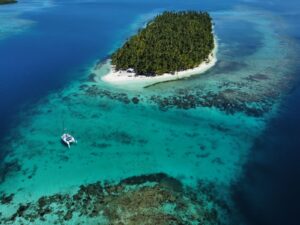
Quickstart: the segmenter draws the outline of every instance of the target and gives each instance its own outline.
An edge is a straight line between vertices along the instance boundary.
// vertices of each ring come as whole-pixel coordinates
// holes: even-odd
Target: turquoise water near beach
[[[11,118],[11,124],[6,125],[1,146],[2,156],[0,193],[7,195],[13,194],[13,200],[8,204],[0,204],[0,220],[6,224],[26,224],[30,222],[21,216],[13,221],[9,219],[22,203],[33,203],[43,196],[50,196],[58,193],[71,194],[75,193],[81,185],[87,185],[98,181],[116,183],[125,178],[150,174],[163,173],[178,180],[186,187],[195,188],[201,182],[212,184],[216,190],[216,195],[225,200],[234,213],[230,215],[231,221],[221,221],[229,224],[243,217],[239,214],[231,195],[231,188],[243,175],[243,169],[249,158],[255,140],[263,134],[270,120],[279,114],[282,101],[297,79],[295,75],[298,57],[298,42],[284,33],[288,26],[286,20],[269,10],[242,4],[231,3],[227,6],[216,7],[209,5],[194,3],[171,5],[166,2],[160,3],[143,3],[126,5],[126,3],[105,3],[94,1],[83,3],[79,2],[73,3],[66,2],[31,8],[26,12],[24,18],[12,12],[14,5],[6,9],[5,15],[16,19],[7,24],[0,24],[0,49],[2,58],[9,50],[8,46],[21,46],[21,50],[28,49],[21,44],[24,42],[33,46],[32,41],[41,37],[49,47],[33,47],[32,62],[20,64],[20,69],[11,68],[7,60],[0,65],[8,74],[15,73],[21,77],[23,68],[27,69],[42,80],[46,78],[40,88],[26,80],[35,89],[33,98],[29,88],[23,94],[27,99],[13,98],[20,108],[10,108],[15,113],[12,120],[9,113],[3,113],[3,118]],[[198,9],[203,7],[209,9],[215,23],[215,30],[219,44],[217,65],[206,73],[183,80],[158,84],[143,90],[126,90],[100,81],[95,82],[90,74],[96,69],[99,76],[105,75],[107,68],[105,58],[131,34],[157,13],[167,9]],[[65,41],[68,51],[51,49],[59,39],[60,33],[68,28],[52,25],[54,16],[65,19],[64,23],[70,24],[69,17],[60,17],[64,10],[76,17],[76,21],[83,21],[78,27],[85,27],[85,33],[96,29],[94,35],[86,33],[75,37],[63,34],[59,48],[63,48]],[[102,216],[90,218],[86,215],[76,215],[72,219],[64,220],[64,224],[109,224]],[[69,149],[60,142],[60,137],[65,129],[79,141]],[[36,220],[34,224],[53,224],[57,219],[54,213],[48,213],[43,220]],[[103,27],[99,30],[96,23],[85,25],[98,17],[97,8],[104,14],[95,20]],[[107,25],[108,15],[118,15],[113,25]],[[47,24],[55,37],[48,39]],[[74,26],[70,28],[69,33],[76,32],[80,29]],[[49,54],[44,60],[39,58],[44,51]],[[87,10],[83,16],[78,13],[81,7]],[[3,98],[3,107],[10,104]],[[17,58],[22,57],[16,48]],[[80,48],[80,41],[87,42]],[[18,32],[14,27],[22,27]],[[11,91],[3,88],[4,93]],[[45,74],[42,79],[38,74]],[[36,68],[28,66],[32,63]],[[127,17],[122,22],[122,16]]]

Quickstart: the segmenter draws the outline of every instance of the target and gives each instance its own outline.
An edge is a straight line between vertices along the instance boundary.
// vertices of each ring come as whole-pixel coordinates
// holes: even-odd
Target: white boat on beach
[[[64,133],[61,137],[61,139],[63,142],[64,143],[68,146],[69,149],[71,147],[69,146],[73,143],[77,143],[77,140],[71,135],[67,133]]]

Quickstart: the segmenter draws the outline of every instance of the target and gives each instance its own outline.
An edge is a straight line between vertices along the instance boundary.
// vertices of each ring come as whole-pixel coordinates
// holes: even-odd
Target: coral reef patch
[[[21,166],[17,160],[13,160],[15,161],[8,162],[4,162],[0,164],[0,184],[5,181],[6,177],[13,173],[21,170]]]
[[[187,225],[192,224],[214,225],[221,224],[221,218],[224,223],[224,217],[229,216],[230,212],[228,205],[214,193],[214,185],[203,181],[199,182],[197,187],[193,188],[185,186],[178,180],[163,173],[152,174],[130,177],[122,180],[118,183],[102,182],[98,182],[80,186],[74,194],[64,194],[60,193],[49,196],[42,196],[37,201],[19,204],[15,212],[7,218],[0,218],[4,224],[24,224],[40,222],[56,224],[67,224],[72,223],[72,219],[84,217],[86,222],[90,219],[96,219],[104,222],[100,224],[122,225],[129,225],[154,224],[158,225],[175,224],[183,224]],[[13,195],[8,196],[2,195],[5,202],[12,201]]]

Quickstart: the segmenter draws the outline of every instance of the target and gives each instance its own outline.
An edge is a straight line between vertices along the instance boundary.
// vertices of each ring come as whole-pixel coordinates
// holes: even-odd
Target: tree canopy
[[[18,1],[14,0],[0,0],[0,4],[4,4],[15,3]]]
[[[207,12],[189,11],[183,11],[179,12],[165,12],[157,16],[147,24],[145,28],[139,30],[137,34],[128,39],[125,44],[112,54],[112,64],[115,65],[117,70],[125,70],[132,68],[136,73],[149,76],[158,75],[165,73],[172,73],[196,67],[201,63],[207,59],[214,47],[214,39],[212,31],[212,20],[210,16]]]

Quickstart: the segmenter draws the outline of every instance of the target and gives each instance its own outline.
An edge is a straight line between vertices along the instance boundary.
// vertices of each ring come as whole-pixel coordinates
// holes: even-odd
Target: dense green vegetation
[[[3,4],[15,3],[18,1],[14,0],[0,0],[0,5]]]
[[[130,38],[125,44],[112,55],[112,64],[115,65],[117,70],[125,70],[132,67],[136,73],[149,76],[154,75],[160,75],[167,72],[171,73],[196,67],[201,63],[207,59],[214,47],[214,39],[212,31],[212,21],[210,16],[207,12],[186,11],[181,12],[165,12],[159,15],[149,22],[144,29],[140,29],[138,33]]]

